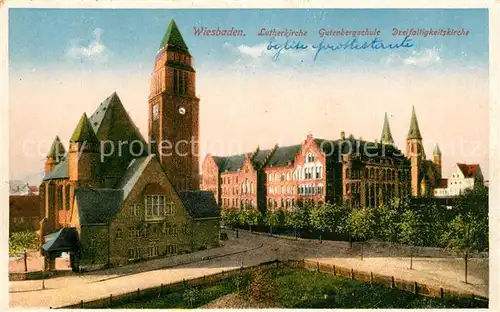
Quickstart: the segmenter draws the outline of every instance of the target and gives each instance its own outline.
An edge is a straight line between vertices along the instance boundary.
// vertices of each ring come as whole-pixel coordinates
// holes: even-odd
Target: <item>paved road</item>
[[[438,283],[445,287],[465,291],[470,291],[485,296],[488,290],[487,269],[487,259],[472,261],[470,268],[471,272],[469,277],[473,285],[467,285],[461,282],[463,273],[460,259],[440,259],[418,258],[414,260],[415,269],[410,271],[407,267],[410,259],[391,257],[370,257],[370,250],[365,251],[368,256],[363,260],[352,254],[356,249],[351,250],[326,243],[322,244],[316,241],[280,239],[257,235],[253,235],[242,231],[238,240],[232,240],[218,250],[234,250],[243,246],[251,247],[249,251],[195,263],[187,264],[165,269],[155,269],[151,271],[144,271],[151,264],[147,263],[141,264],[143,272],[135,274],[130,274],[130,268],[125,267],[113,269],[113,274],[92,273],[92,277],[61,277],[53,281],[47,280],[45,284],[53,289],[29,291],[37,283],[35,290],[40,288],[40,281],[10,282],[11,291],[19,291],[10,293],[10,306],[15,307],[58,307],[77,303],[81,300],[87,301],[133,291],[139,288],[146,288],[215,273],[240,267],[242,263],[246,266],[256,265],[264,261],[274,260],[301,259],[305,258],[327,262],[363,270],[392,275],[396,277],[423,282]],[[199,252],[192,254],[192,257],[200,257]]]

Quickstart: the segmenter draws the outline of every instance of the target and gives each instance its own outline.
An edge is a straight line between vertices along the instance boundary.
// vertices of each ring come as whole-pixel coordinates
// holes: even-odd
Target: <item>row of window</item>
[[[152,257],[156,257],[160,255],[167,255],[176,254],[177,252],[177,246],[175,245],[167,245],[166,247],[162,248],[159,246],[150,246],[146,248],[136,247],[138,248],[129,248],[128,251],[128,256],[129,260],[133,260],[137,259],[146,258],[144,255],[147,248],[147,257],[152,258]]]
[[[231,180],[235,180],[234,181],[234,183],[238,184],[238,176],[234,176],[236,177],[233,177],[233,179],[230,178],[232,177],[222,177],[220,178],[221,182],[221,184],[230,184],[232,183]]]
[[[188,85],[189,79],[188,72],[175,69],[173,71],[173,89],[174,93],[183,95],[187,93],[188,89]]]
[[[279,201],[278,201],[274,199],[268,199],[268,208],[291,208],[295,207],[296,203],[295,199],[282,199]]]
[[[365,168],[365,179],[373,179],[385,181],[396,181],[396,170],[392,169],[374,168]],[[399,181],[408,181],[410,178],[410,172],[407,170],[397,170],[398,178]],[[356,171],[354,170],[351,171],[348,167],[346,170],[346,179],[356,179],[351,175]]]
[[[249,199],[243,199],[233,198],[231,199],[227,198],[223,198],[222,201],[222,205],[225,207],[239,207],[243,209],[244,208],[253,208],[254,206],[254,202],[252,199],[248,200]]]
[[[317,186],[313,185],[299,185],[297,190],[299,195],[322,195],[324,191],[324,188],[321,184]]]
[[[62,185],[57,186],[57,191],[56,193],[55,185],[51,183],[49,183],[48,190],[49,202],[49,206],[52,207],[58,207],[60,211],[61,210],[63,209],[70,210],[71,186],[67,184],[64,188]],[[56,201],[57,198],[57,203]]]
[[[292,173],[289,172],[285,173],[268,173],[268,182],[279,181],[283,181],[311,179],[322,179],[323,175],[322,171],[323,167],[319,165],[319,166],[306,167],[302,168],[300,166]]]
[[[128,229],[128,238],[135,238],[148,236],[155,236],[163,234],[173,235],[177,235],[178,231],[176,225],[173,225],[164,223],[163,225],[152,224],[148,229],[144,228],[138,228],[132,227]],[[121,229],[116,229],[116,238],[119,239],[123,238],[123,234]]]
[[[253,182],[249,182],[247,178],[240,186],[240,188],[236,187],[231,188],[227,187],[223,187],[222,190],[222,194],[227,195],[229,195],[231,191],[233,195],[238,195],[240,190],[242,195],[243,194],[254,194],[255,192],[254,184]]]

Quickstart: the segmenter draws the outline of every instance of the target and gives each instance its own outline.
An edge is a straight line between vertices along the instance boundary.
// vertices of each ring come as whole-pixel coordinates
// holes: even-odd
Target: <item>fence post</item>
[[[351,269],[351,279],[354,280],[354,272],[352,268]]]
[[[112,305],[112,294],[110,294],[109,301],[109,307],[113,306]]]
[[[391,288],[394,288],[395,286],[395,280],[393,275],[391,278]]]
[[[80,309],[83,309],[83,300],[81,300],[80,305]]]
[[[337,266],[333,265],[333,273],[335,277],[336,275],[336,267]]]
[[[416,281],[414,283],[414,294],[417,295],[418,295],[418,285]]]
[[[137,288],[137,298],[141,297],[140,296],[140,290],[141,289]]]
[[[370,285],[374,284],[373,283],[373,272],[370,272]]]
[[[443,287],[440,287],[440,298],[443,299],[444,297],[444,291]]]
[[[317,260],[317,272],[320,272],[319,260],[318,262]]]
[[[163,292],[163,283],[161,283],[160,288],[159,296],[161,297]]]

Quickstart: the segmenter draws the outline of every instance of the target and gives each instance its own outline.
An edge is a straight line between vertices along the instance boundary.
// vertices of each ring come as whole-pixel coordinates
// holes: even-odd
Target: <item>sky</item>
[[[254,10],[80,9],[9,9],[9,88],[10,174],[12,179],[24,179],[36,184],[40,179],[45,156],[55,135],[59,135],[65,147],[83,111],[92,114],[101,101],[115,91],[143,135],[147,137],[147,110],[150,79],[156,52],[171,19],[175,20],[194,59],[197,95],[200,99],[200,162],[208,152],[217,155],[225,155],[278,145],[297,144],[310,133],[318,138],[338,139],[341,131],[368,140],[379,140],[386,111],[396,145],[404,150],[413,105],[416,111],[427,157],[431,157],[434,144],[438,143],[443,155],[443,175],[450,175],[455,162],[479,163],[488,179],[489,146],[488,13],[485,9],[466,10],[454,9],[402,9]],[[412,46],[408,48],[322,51],[315,60],[313,46],[344,43],[352,38],[336,36],[321,38],[318,33],[321,28],[355,30],[380,29],[378,38],[388,44],[400,43],[405,36],[393,36],[393,30],[441,28],[462,29],[469,31],[468,36],[411,36]],[[309,47],[305,49],[284,51],[276,61],[268,48],[269,43],[285,44],[287,37],[257,36],[262,28],[290,29],[308,31],[308,36],[289,38]],[[245,36],[233,37],[195,36],[194,28],[242,29]],[[357,37],[361,43],[374,40],[374,36]]]

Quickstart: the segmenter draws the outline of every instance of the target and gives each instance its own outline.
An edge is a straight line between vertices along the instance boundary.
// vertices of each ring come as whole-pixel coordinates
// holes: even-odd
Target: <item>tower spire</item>
[[[70,142],[80,142],[78,143],[85,142],[99,142],[98,138],[93,129],[86,114],[87,113],[84,113],[81,118],[70,140]]]
[[[436,142],[435,147],[433,153],[433,155],[440,155],[438,156],[442,155],[442,154],[439,147],[437,143]]]
[[[414,106],[412,108],[412,114],[411,118],[410,127],[408,134],[407,139],[422,139],[421,134],[419,128],[417,119]]]
[[[393,145],[394,143],[394,142],[390,129],[387,113],[385,113],[383,128],[381,138],[381,143],[384,144],[388,144]]]
[[[185,53],[189,54],[187,45],[186,44],[173,18],[170,22],[166,32],[161,42],[160,49],[161,49],[167,46],[176,49],[174,48],[180,49]]]

